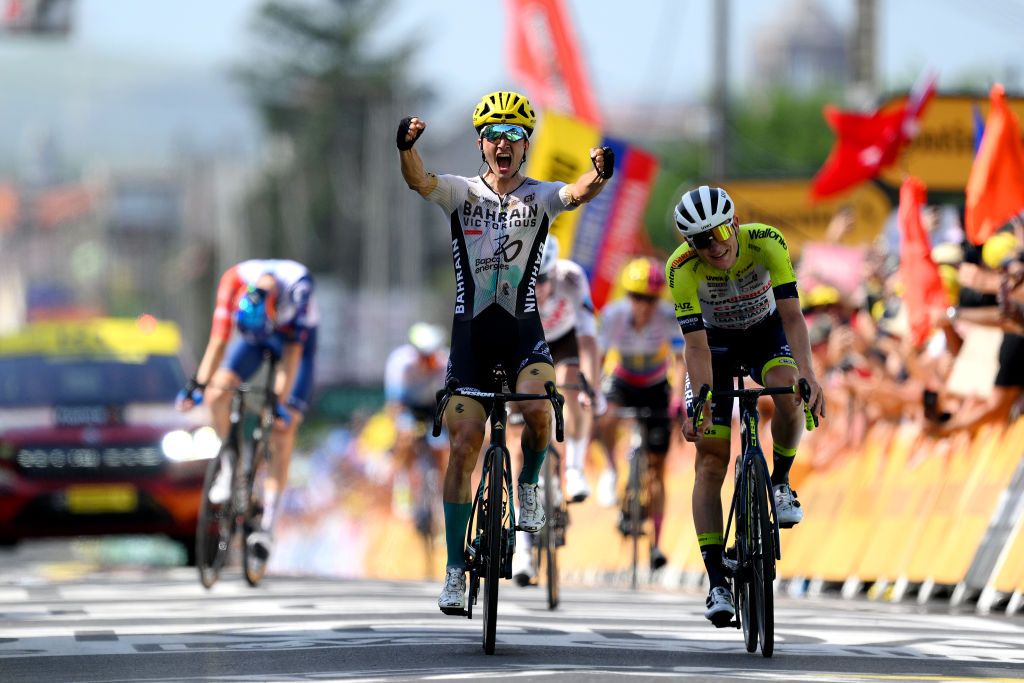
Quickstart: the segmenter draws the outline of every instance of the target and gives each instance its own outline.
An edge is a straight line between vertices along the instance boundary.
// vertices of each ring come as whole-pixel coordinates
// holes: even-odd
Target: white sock
[[[261,530],[268,532],[272,531],[274,520],[274,514],[276,507],[276,501],[277,495],[276,491],[266,491],[264,495],[264,508],[261,523]]]
[[[566,442],[565,450],[566,454],[566,465],[567,469],[573,469],[582,473],[584,469],[585,460],[587,453],[588,439],[584,438],[568,438]]]

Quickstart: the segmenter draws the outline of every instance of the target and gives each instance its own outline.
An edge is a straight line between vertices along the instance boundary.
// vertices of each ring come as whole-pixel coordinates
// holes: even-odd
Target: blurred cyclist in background
[[[430,433],[436,407],[436,392],[444,387],[448,350],[444,345],[445,335],[439,326],[418,321],[409,328],[409,342],[394,349],[387,359],[385,369],[385,390],[386,410],[395,423],[396,435],[394,450],[396,470],[403,470],[413,483],[415,495],[422,493],[414,477],[417,454],[417,440],[422,439],[429,446],[433,456],[431,466],[439,471],[444,458],[443,439],[433,439]]]
[[[276,418],[271,438],[271,463],[264,489],[264,508],[260,527],[246,539],[257,557],[267,560],[272,546],[272,533],[277,502],[286,483],[295,436],[311,397],[319,315],[313,295],[314,285],[311,275],[304,265],[291,260],[247,260],[227,270],[220,279],[209,341],[197,372],[180,393],[176,405],[182,412],[205,400],[210,406],[214,427],[223,442],[230,427],[230,406],[235,389],[254,374],[262,364],[264,351],[269,351],[278,361],[274,390],[282,402],[275,406]],[[221,503],[229,498],[231,481],[230,463],[226,463],[209,493],[212,502]],[[233,329],[237,333],[230,344]]]
[[[583,502],[591,492],[584,473],[584,465],[591,434],[592,418],[584,407],[590,405],[591,399],[577,388],[581,383],[581,372],[593,388],[600,387],[600,362],[597,346],[594,312],[587,275],[579,265],[568,259],[560,258],[560,246],[557,238],[549,234],[541,262],[536,291],[543,329],[555,364],[556,382],[565,398],[564,410],[565,438],[565,493],[572,502]],[[525,532],[518,532],[512,572],[519,585],[527,585],[535,575],[531,554],[532,536]],[[604,397],[598,390],[594,397],[594,414],[601,415],[607,407]]]
[[[616,504],[617,479],[614,452],[620,421],[616,411],[619,407],[650,410],[651,416],[638,418],[642,428],[643,446],[648,456],[648,474],[649,513],[654,529],[650,560],[652,570],[665,566],[667,559],[659,547],[664,515],[665,486],[664,481],[665,458],[670,444],[670,402],[677,414],[682,405],[684,367],[682,355],[683,342],[672,305],[662,298],[666,283],[662,264],[653,258],[640,257],[630,261],[622,271],[621,281],[627,296],[605,306],[601,314],[598,340],[603,354],[615,349],[619,357],[604,387],[609,408],[598,424],[598,434],[607,454],[609,467],[600,480],[598,494],[603,505]],[[626,532],[628,515],[623,510],[620,529]],[[670,386],[669,371],[677,373],[677,380]]]

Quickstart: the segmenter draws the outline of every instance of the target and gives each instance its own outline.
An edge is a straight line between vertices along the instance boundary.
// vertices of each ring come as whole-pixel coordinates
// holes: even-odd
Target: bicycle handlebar
[[[722,398],[756,398],[761,396],[770,395],[799,394],[802,400],[805,417],[805,427],[807,431],[811,431],[818,426],[818,418],[811,411],[808,404],[811,392],[809,383],[801,377],[797,385],[736,390],[736,389],[718,391],[716,396]],[[712,399],[712,388],[705,383],[698,391],[693,402],[693,424],[695,432],[699,430],[703,422],[703,406]]]
[[[534,400],[546,400],[550,401],[555,414],[556,440],[560,442],[564,441],[564,421],[562,410],[564,403],[564,398],[557,390],[554,382],[550,381],[545,382],[545,394],[531,394],[512,392],[485,392],[472,388],[460,389],[456,380],[450,379],[445,388],[436,392],[437,409],[434,416],[432,433],[435,438],[441,435],[441,423],[446,405],[452,396],[462,396],[473,398],[506,402]]]

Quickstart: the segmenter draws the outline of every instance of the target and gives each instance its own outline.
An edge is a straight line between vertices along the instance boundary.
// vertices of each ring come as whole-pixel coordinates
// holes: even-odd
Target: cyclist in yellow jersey
[[[796,277],[785,240],[776,228],[762,224],[738,225],[733,202],[725,190],[704,185],[683,194],[674,211],[675,222],[685,241],[671,256],[665,268],[678,322],[684,335],[688,388],[712,385],[712,399],[705,407],[707,428],[698,436],[689,420],[684,421],[684,438],[697,443],[696,477],[692,502],[696,532],[711,585],[705,616],[717,626],[725,626],[735,613],[733,598],[722,570],[723,520],[721,489],[730,461],[730,428],[734,401],[715,401],[713,392],[733,388],[733,370],[739,362],[750,371],[751,378],[764,386],[794,385],[802,377],[811,385],[810,410],[820,418],[824,417],[825,399],[812,367],[808,334],[797,296]],[[773,395],[776,411],[771,423],[773,447],[772,481],[780,527],[793,527],[804,515],[787,479],[805,423],[799,395]]]

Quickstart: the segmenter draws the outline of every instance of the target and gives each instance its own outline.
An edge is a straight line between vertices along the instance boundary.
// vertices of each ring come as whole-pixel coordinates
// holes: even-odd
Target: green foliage
[[[252,29],[259,47],[235,72],[259,112],[273,144],[265,172],[245,211],[254,232],[253,241],[268,252],[303,260],[315,271],[358,272],[357,264],[349,264],[344,259],[357,259],[359,251],[355,246],[361,226],[355,225],[359,209],[345,204],[359,198],[357,170],[365,166],[365,130],[376,105],[392,103],[398,94],[413,96],[403,84],[408,62],[416,46],[410,41],[381,54],[372,52],[370,38],[391,7],[392,2],[368,0],[265,0],[256,13]],[[295,231],[305,231],[300,240]]]

